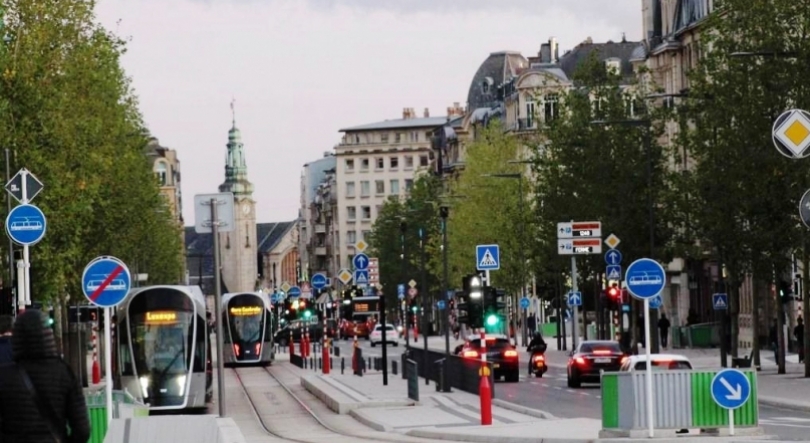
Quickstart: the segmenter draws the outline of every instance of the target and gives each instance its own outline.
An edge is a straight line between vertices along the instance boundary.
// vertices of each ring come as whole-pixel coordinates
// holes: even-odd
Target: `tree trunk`
[[[759,316],[760,308],[760,299],[762,298],[760,295],[760,285],[754,284],[754,290],[752,296],[752,342],[753,364],[756,369],[761,369],[760,342],[760,314]],[[753,275],[752,277],[752,281],[756,282]]]
[[[735,279],[731,279],[731,284],[729,287],[729,309],[731,334],[730,353],[732,357],[738,357],[739,331],[739,312],[740,303],[739,301],[740,285]]]

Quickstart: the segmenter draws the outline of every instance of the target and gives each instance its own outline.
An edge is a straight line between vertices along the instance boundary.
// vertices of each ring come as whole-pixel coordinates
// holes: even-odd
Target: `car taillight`
[[[240,351],[240,348],[238,344],[234,344],[233,346],[235,355],[239,355]]]
[[[580,365],[582,365],[586,364],[586,360],[585,359],[581,357],[577,357],[575,360],[576,363]]]
[[[592,352],[596,355],[609,355],[613,353],[609,350],[595,350]]]
[[[463,352],[463,357],[470,358],[477,358],[478,356],[478,352],[473,350],[468,350]]]
[[[513,350],[507,350],[506,352],[505,350],[504,356],[510,358],[514,358],[518,357],[518,355],[517,351]]]

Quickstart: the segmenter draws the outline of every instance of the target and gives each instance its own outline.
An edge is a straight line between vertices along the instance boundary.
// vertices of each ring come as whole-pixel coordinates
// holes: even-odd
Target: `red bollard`
[[[293,335],[291,331],[288,344],[289,346],[289,353],[291,356],[295,354],[295,348],[294,346]]]
[[[480,406],[481,414],[481,425],[492,425],[492,419],[491,386],[489,382],[489,368],[485,364],[480,371],[481,377],[479,387]]]
[[[100,367],[99,363],[97,359],[94,359],[92,366],[92,384],[99,384],[101,380],[101,374]]]
[[[311,344],[309,335],[309,331],[307,329],[305,336],[305,348],[304,346],[305,357],[310,357],[310,350]]]
[[[323,374],[330,374],[329,345],[330,347],[329,339],[326,339],[322,348],[322,364]]]
[[[415,342],[418,341],[418,328],[415,324],[413,330],[414,340]]]
[[[306,356],[305,345],[306,341],[303,333],[299,342],[299,349],[301,356],[305,358]]]

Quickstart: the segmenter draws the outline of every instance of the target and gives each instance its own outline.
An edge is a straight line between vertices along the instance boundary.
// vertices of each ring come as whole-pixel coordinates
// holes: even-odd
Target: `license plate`
[[[501,366],[498,364],[493,364],[493,368],[498,368]]]
[[[544,367],[544,363],[541,361],[537,361],[536,363],[536,367],[540,368]]]
[[[595,363],[610,363],[611,361],[611,359],[609,358],[597,358],[593,361],[595,361]]]

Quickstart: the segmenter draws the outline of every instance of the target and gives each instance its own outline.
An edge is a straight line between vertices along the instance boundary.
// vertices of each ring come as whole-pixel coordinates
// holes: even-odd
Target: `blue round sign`
[[[716,404],[722,408],[731,410],[736,409],[742,406],[749,400],[751,393],[751,385],[749,379],[743,372],[736,369],[725,369],[718,372],[711,381],[711,395]]]
[[[438,301],[437,302],[437,308],[440,310],[444,310],[446,305],[444,300],[440,300]]]
[[[523,309],[528,309],[528,308],[530,304],[530,300],[526,297],[522,297],[520,300],[520,307]]]
[[[44,214],[37,206],[26,204],[16,206],[10,211],[5,222],[6,231],[10,238],[16,243],[23,246],[29,246],[37,243],[44,237],[47,227],[47,222]]]
[[[360,253],[355,255],[352,261],[353,265],[356,270],[363,270],[368,269],[369,261],[369,256],[364,253]]]
[[[314,289],[319,290],[327,286],[327,277],[321,273],[317,273],[312,276],[311,281],[311,285]]]
[[[660,294],[653,297],[649,298],[649,308],[652,309],[659,309],[662,307],[663,303],[662,296],[661,298]]]
[[[664,269],[657,261],[647,258],[642,258],[635,261],[628,267],[625,275],[625,279],[628,291],[634,296],[641,299],[651,298],[659,294],[663,289],[665,285],[666,277]]]
[[[93,259],[85,268],[82,277],[82,291],[89,301],[97,306],[104,307],[113,307],[122,302],[127,295],[131,286],[131,276],[126,264],[114,257],[104,256]]]
[[[297,286],[293,286],[288,290],[287,295],[291,298],[299,297],[301,294],[301,289]]]
[[[620,265],[623,257],[620,251],[616,249],[609,249],[605,254],[605,260],[608,265]]]

